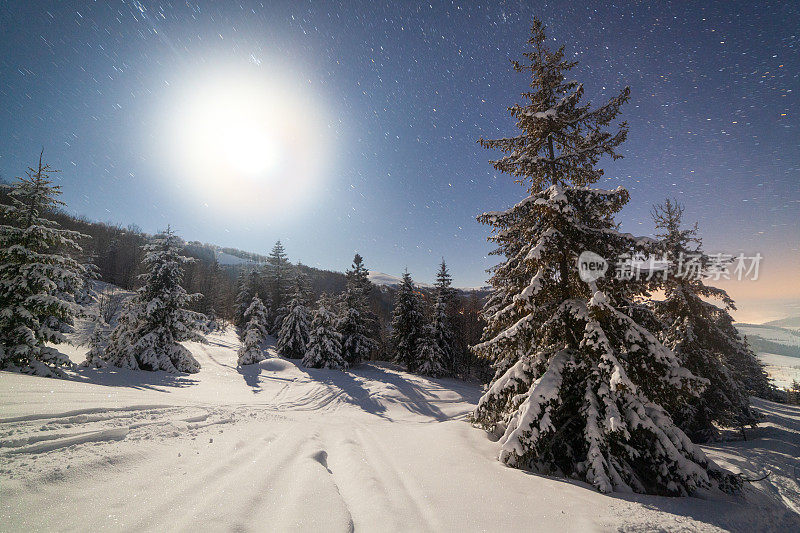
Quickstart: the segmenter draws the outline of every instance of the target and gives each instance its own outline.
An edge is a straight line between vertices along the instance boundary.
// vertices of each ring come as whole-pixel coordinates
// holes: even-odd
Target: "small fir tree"
[[[267,310],[258,296],[254,296],[250,306],[245,313],[245,317],[247,321],[242,337],[242,345],[238,351],[238,366],[248,365],[257,363],[265,359],[263,352],[263,344],[268,334],[266,327],[268,319]]]
[[[204,330],[209,333],[213,333],[221,330],[223,327],[214,307],[211,307],[207,315],[207,321],[205,325]]]
[[[102,368],[107,366],[104,356],[111,328],[99,314],[91,320],[92,330],[87,343],[89,348],[86,355],[85,359],[80,365],[84,367]]]
[[[786,391],[786,402],[791,405],[800,405],[800,382],[794,378],[790,387]]]
[[[304,277],[299,274],[296,279],[294,296],[289,304],[288,313],[283,320],[279,333],[277,347],[279,353],[284,357],[294,359],[303,358],[306,353],[309,337],[309,313],[306,304],[307,299],[306,294]]]
[[[349,366],[342,356],[341,335],[336,329],[336,322],[334,314],[328,309],[332,306],[329,298],[320,298],[319,306],[315,312],[310,330],[307,351],[302,360],[303,365],[310,368],[322,368],[342,370],[346,370]]]
[[[424,317],[421,297],[414,285],[411,277],[407,271],[403,275],[401,283],[398,289],[392,320],[390,339],[395,361],[405,366],[411,372],[415,372],[418,366],[417,355],[417,344],[422,334]]]
[[[139,370],[195,373],[199,371],[200,365],[188,350],[179,343],[185,341],[205,342],[200,332],[206,319],[204,315],[187,309],[188,305],[200,295],[189,295],[181,285],[184,270],[183,265],[193,260],[180,254],[181,240],[168,228],[144,245],[146,273],[140,276],[144,284],[129,302],[111,336],[104,358],[112,366]]]
[[[0,231],[0,369],[8,369],[44,376],[64,376],[61,368],[71,366],[69,358],[48,344],[58,344],[66,341],[61,331],[72,324],[76,311],[74,294],[82,285],[86,268],[66,253],[81,251],[77,241],[84,236],[79,233],[59,228],[58,224],[45,217],[64,204],[56,198],[61,194],[60,186],[54,186],[49,165],[43,165],[41,153],[37,169],[28,168],[26,177],[18,177],[9,194],[10,205],[0,205],[1,220]]]
[[[82,307],[88,307],[97,301],[97,292],[95,289],[95,281],[99,279],[99,271],[97,266],[91,262],[83,262],[84,273],[80,280],[80,284],[75,293],[74,299],[77,304]]]

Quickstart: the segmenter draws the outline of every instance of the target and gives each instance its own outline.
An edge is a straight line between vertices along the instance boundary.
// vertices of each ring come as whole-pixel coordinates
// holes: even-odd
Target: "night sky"
[[[800,38],[800,2],[644,2],[612,4],[605,2],[446,2],[442,3],[314,2],[41,2],[0,0],[0,173],[6,180],[23,173],[44,146],[46,161],[59,170],[68,211],[96,220],[136,225],[151,233],[171,224],[184,238],[265,253],[281,238],[292,261],[344,271],[358,249],[371,269],[398,275],[406,266],[417,280],[430,281],[442,256],[448,261],[457,286],[483,285],[495,258],[489,256],[488,229],[474,221],[478,213],[507,207],[523,198],[524,190],[488,165],[493,154],[479,147],[476,140],[516,134],[507,110],[528,86],[527,76],[512,72],[508,59],[520,57],[534,15],[544,20],[554,44],[581,63],[573,73],[596,103],[631,85],[631,99],[622,111],[631,128],[619,162],[601,161],[607,177],[598,187],[627,186],[632,200],[619,217],[624,230],[643,235],[651,234],[650,205],[672,196],[685,204],[687,221],[698,220],[707,251],[763,253],[762,281],[728,285],[734,297],[751,304],[749,319],[763,306],[762,318],[777,318],[776,300],[786,309],[800,300]],[[217,96],[194,98],[219,81],[224,89],[252,85],[282,117],[270,130],[294,132],[268,142],[273,154],[263,169],[238,180],[209,169],[203,152],[192,158],[182,144]],[[231,150],[235,157],[261,150],[245,139]],[[231,100],[250,100],[231,90]]]

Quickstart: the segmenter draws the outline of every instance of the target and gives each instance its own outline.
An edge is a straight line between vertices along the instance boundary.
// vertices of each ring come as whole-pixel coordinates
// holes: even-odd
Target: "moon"
[[[253,94],[245,88],[234,86],[223,86],[208,90],[202,90],[190,107],[189,116],[183,137],[186,156],[201,161],[204,168],[214,168],[219,175],[228,178],[249,178],[259,180],[270,180],[285,161],[290,132],[282,112],[269,100],[276,95],[264,96]]]
[[[187,189],[196,191],[208,204],[227,209],[252,206],[275,207],[290,210],[300,207],[317,189],[326,172],[331,143],[327,110],[297,77],[272,69],[269,76],[218,72],[194,80],[183,88],[169,123],[169,144],[174,147],[173,161],[177,176]]]

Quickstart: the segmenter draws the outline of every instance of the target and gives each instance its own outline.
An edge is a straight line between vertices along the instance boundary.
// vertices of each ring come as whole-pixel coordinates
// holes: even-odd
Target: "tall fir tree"
[[[63,376],[62,368],[72,365],[69,358],[48,344],[64,343],[63,326],[72,324],[76,312],[74,300],[75,293],[84,283],[85,267],[67,253],[81,251],[78,240],[84,236],[77,232],[61,229],[58,224],[45,217],[64,204],[56,198],[61,194],[60,186],[54,185],[50,174],[56,172],[43,162],[40,154],[38,167],[28,169],[26,177],[17,177],[9,195],[10,205],[0,205],[1,222],[0,229],[0,369],[11,369],[42,376]]]
[[[238,359],[237,366],[243,366],[257,363],[265,359],[263,352],[263,345],[268,335],[266,325],[267,327],[268,317],[267,310],[258,296],[254,296],[250,305],[245,313],[245,318],[247,322],[242,337],[242,345],[238,351]]]
[[[418,366],[417,353],[417,344],[423,332],[424,316],[421,296],[414,285],[411,277],[407,271],[403,274],[401,283],[398,288],[391,326],[390,342],[393,352],[395,361],[405,366],[411,372],[415,372]]]
[[[437,272],[436,281],[434,285],[437,289],[437,293],[441,293],[444,297],[444,299],[448,301],[455,297],[457,291],[452,286],[452,277],[449,272],[446,262],[443,258],[440,264],[439,269]]]
[[[436,350],[441,360],[443,367],[438,373],[439,376],[456,373],[455,364],[454,336],[448,314],[448,309],[455,295],[455,291],[452,287],[452,280],[446,264],[443,258],[437,275],[435,297],[432,313],[432,338],[436,345]]]
[[[306,353],[302,360],[303,365],[310,368],[322,368],[342,370],[346,370],[349,366],[342,356],[341,334],[336,329],[336,318],[332,311],[332,301],[326,297],[321,297],[314,315],[309,334],[309,340]]]
[[[507,211],[483,214],[479,220],[493,227],[492,239],[505,260],[492,270],[493,292],[484,310],[487,326],[477,352],[493,361],[497,372],[471,417],[475,424],[500,435],[500,460],[510,466],[578,478],[605,492],[618,490],[681,496],[712,485],[731,490],[742,482],[716,466],[673,422],[661,403],[671,403],[677,395],[696,393],[701,384],[653,334],[626,314],[634,298],[646,292],[645,282],[618,279],[613,273],[601,278],[578,275],[577,259],[586,250],[609,260],[642,247],[642,242],[618,231],[613,217],[629,199],[624,188],[608,191],[586,187],[603,176],[596,164],[603,154],[617,159],[616,147],[626,139],[627,127],[622,122],[615,133],[607,130],[630,94],[627,88],[598,109],[582,103],[583,86],[564,77],[577,63],[565,60],[563,49],[549,51],[543,25],[535,18],[525,63],[512,62],[516,71],[531,73],[531,90],[522,95],[529,102],[509,108],[521,132],[517,137],[480,141],[483,146],[507,153],[493,165],[527,187],[529,196]]]
[[[287,257],[284,247],[279,239],[268,257],[264,272],[266,291],[264,297],[269,299],[271,306],[272,329],[276,331],[280,329],[284,318],[289,310],[292,279],[292,266]]]
[[[366,306],[366,299],[373,287],[368,277],[368,272],[364,266],[362,257],[356,252],[351,269],[346,272],[347,283],[346,288],[342,297],[340,313],[337,323],[337,330],[342,334],[342,356],[350,368],[369,358],[371,352],[377,348],[377,343],[370,335],[370,319]]]
[[[442,377],[448,374],[448,370],[446,362],[446,355],[442,350],[436,336],[435,327],[433,324],[428,324],[423,327],[423,331],[418,340],[416,348],[417,373],[432,377]]]
[[[140,275],[143,285],[128,303],[117,325],[112,332],[104,357],[109,365],[137,370],[197,373],[201,366],[188,350],[179,343],[185,341],[205,341],[201,333],[202,325],[207,319],[204,315],[187,309],[188,304],[200,296],[196,294],[189,295],[181,285],[184,271],[183,265],[193,260],[180,254],[182,240],[169,228],[157,235],[144,245],[146,273]]]
[[[682,364],[694,374],[708,380],[704,393],[688,402],[681,402],[670,409],[674,420],[694,442],[705,442],[716,439],[719,434],[717,426],[740,427],[755,425],[759,417],[750,407],[749,395],[740,372],[741,355],[756,357],[745,353],[734,328],[727,329],[718,322],[731,309],[735,308],[732,300],[724,290],[706,285],[702,278],[712,260],[703,251],[696,224],[688,228],[682,228],[683,205],[667,199],[664,204],[655,206],[652,213],[659,241],[652,251],[670,267],[654,276],[664,293],[664,299],[651,302],[657,317],[663,322],[662,337],[664,344],[675,352]],[[709,299],[720,301],[724,308],[708,303]]]
[[[278,352],[284,357],[294,359],[303,358],[306,353],[309,337],[310,322],[304,276],[298,273],[295,282],[295,289],[293,297],[288,307],[288,313],[284,318],[279,332],[277,346]]]

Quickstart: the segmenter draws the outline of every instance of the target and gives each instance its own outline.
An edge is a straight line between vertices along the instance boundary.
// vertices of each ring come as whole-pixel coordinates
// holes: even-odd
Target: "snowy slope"
[[[749,440],[710,447],[709,452],[722,463],[751,477],[768,468],[773,474],[738,498],[667,498],[618,494],[603,496],[585,484],[508,469],[496,460],[497,444],[464,421],[480,395],[480,387],[455,380],[431,380],[407,374],[388,364],[366,364],[349,373],[301,368],[296,361],[274,358],[240,372],[235,368],[238,339],[230,332],[209,337],[210,344],[186,343],[203,367],[194,375],[83,369],[73,371],[73,380],[57,380],[0,372],[0,530],[206,530],[445,531],[514,530],[800,530],[800,488],[792,473],[800,453],[800,409],[761,402],[757,405],[769,418],[764,427],[749,433]],[[73,360],[81,360],[84,349],[70,348]]]
[[[783,389],[790,388],[794,380],[800,381],[800,358],[762,352],[757,355],[764,364],[764,368],[776,387]]]
[[[401,282],[401,278],[389,275],[381,272],[369,270],[368,273],[368,277],[370,281],[376,285],[381,286],[385,285],[390,286],[399,285]]]
[[[778,320],[774,320],[766,323],[764,325],[781,327],[796,330],[800,330],[800,316],[795,316]]]
[[[369,270],[368,275],[369,281],[378,286],[398,286],[402,282],[402,278],[376,271]],[[432,285],[424,283],[419,283],[415,281],[415,285],[428,288],[432,287]]]
[[[402,282],[402,278],[376,271],[368,271],[368,277],[372,283],[378,286],[397,286]],[[455,289],[467,292],[477,291],[480,292],[487,291],[492,288],[488,286],[481,286],[479,287],[454,287]],[[431,288],[435,285],[424,283],[420,283],[414,281],[415,285],[425,288]]]
[[[216,251],[216,258],[217,262],[221,265],[236,265],[243,264],[252,263],[252,261],[220,251]]]
[[[776,326],[741,324],[737,324],[736,327],[742,335],[746,335],[749,337],[759,337],[768,341],[774,342],[788,346],[800,346],[800,333],[792,330]]]

